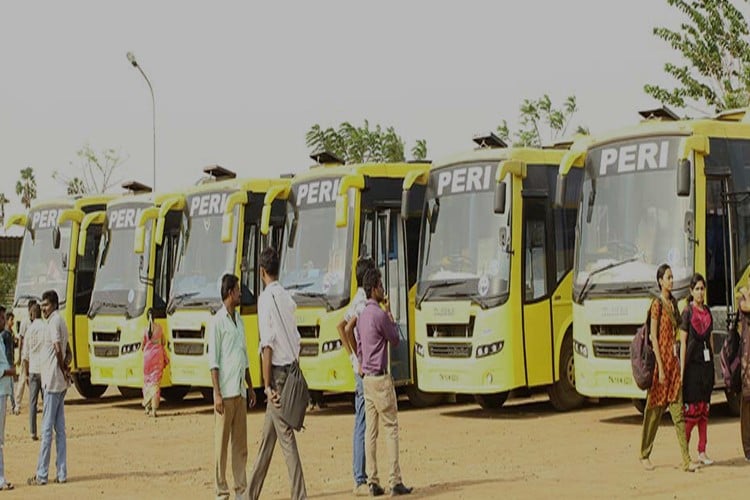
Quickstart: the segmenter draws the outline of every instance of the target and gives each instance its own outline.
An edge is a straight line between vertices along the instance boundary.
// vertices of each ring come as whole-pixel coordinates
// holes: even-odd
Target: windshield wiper
[[[99,310],[103,307],[113,308],[114,309],[125,309],[126,313],[126,319],[130,318],[129,317],[129,313],[127,311],[127,305],[120,303],[111,302],[107,301],[96,300],[94,301],[87,314],[88,317],[93,319],[97,315]]]
[[[189,301],[184,304],[187,307],[203,307],[208,306],[209,310],[212,315],[216,313],[223,303],[218,299],[198,299],[200,300]]]
[[[304,288],[306,288],[313,285],[316,282],[298,282],[300,283],[295,283],[288,285],[283,285],[286,290],[296,290]]]
[[[172,297],[169,301],[167,308],[167,313],[171,315],[175,310],[185,299],[199,294],[199,291],[192,291],[180,293]]]
[[[321,299],[324,304],[326,305],[327,311],[332,311],[335,309],[332,303],[328,299],[327,294],[320,292],[306,292],[302,291],[304,292],[299,292],[295,293],[295,296],[300,296]]]
[[[426,289],[419,298],[417,296],[416,304],[416,308],[420,307],[422,302],[428,298],[436,289],[449,287],[465,283],[462,281],[451,281],[445,280],[426,284]]]
[[[632,257],[619,261],[608,264],[596,269],[589,273],[585,282],[575,302],[581,303],[585,296],[589,291],[591,286],[591,281],[592,277],[600,273],[625,264],[638,260],[639,258],[637,255]]]

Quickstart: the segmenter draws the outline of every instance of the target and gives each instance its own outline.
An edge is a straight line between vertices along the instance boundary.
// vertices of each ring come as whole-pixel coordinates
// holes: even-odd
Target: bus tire
[[[411,405],[417,408],[422,408],[439,405],[445,400],[445,394],[441,393],[429,393],[422,391],[414,384],[410,384],[406,386],[406,393]]]
[[[142,390],[139,388],[135,388],[122,386],[118,386],[118,390],[124,399],[132,399],[137,398],[142,396]]]
[[[507,399],[510,391],[504,391],[504,392],[489,394],[475,394],[474,397],[476,403],[480,405],[480,407],[486,410],[496,410],[501,408]]]
[[[646,406],[646,399],[637,398],[633,398],[632,401],[633,406],[637,409],[640,414],[644,414]]]
[[[161,389],[161,393],[165,400],[172,403],[179,402],[183,400],[190,390],[190,386],[184,385],[172,385],[174,386],[166,387]]]
[[[78,372],[74,374],[74,384],[79,394],[86,399],[97,399],[101,397],[107,389],[107,385],[95,385],[91,384],[91,379],[90,372]]]
[[[725,391],[725,394],[730,415],[735,416],[740,416],[740,409],[742,394],[733,392]]]
[[[575,384],[574,360],[572,335],[569,331],[563,340],[561,348],[559,367],[559,380],[551,385],[548,389],[548,394],[553,407],[558,411],[568,411],[582,406],[584,401],[584,397],[576,391]]]

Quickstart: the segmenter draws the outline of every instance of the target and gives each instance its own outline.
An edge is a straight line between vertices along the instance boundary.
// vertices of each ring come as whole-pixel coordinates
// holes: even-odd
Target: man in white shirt
[[[38,440],[37,433],[37,407],[42,385],[41,378],[42,354],[42,349],[45,340],[47,325],[42,319],[41,309],[40,305],[35,302],[29,309],[29,324],[25,332],[22,354],[23,369],[29,385],[29,426],[32,440]]]
[[[265,288],[258,298],[258,317],[265,393],[268,399],[260,449],[255,462],[248,490],[249,498],[255,500],[259,498],[272,456],[277,438],[281,446],[287,466],[292,491],[291,496],[293,500],[306,498],[306,489],[294,431],[281,417],[280,395],[287,377],[289,366],[299,357],[300,337],[297,329],[295,315],[296,305],[291,296],[278,281],[279,257],[275,249],[268,247],[260,254],[259,266],[261,275]]]
[[[17,407],[20,408],[24,393],[25,387],[29,382],[26,370],[23,365],[23,358],[24,344],[27,330],[32,321],[31,318],[31,310],[34,305],[39,305],[35,299],[29,299],[27,305],[29,316],[24,321],[19,321],[18,338],[18,344],[20,367],[20,374],[18,382],[15,388],[15,399]]]

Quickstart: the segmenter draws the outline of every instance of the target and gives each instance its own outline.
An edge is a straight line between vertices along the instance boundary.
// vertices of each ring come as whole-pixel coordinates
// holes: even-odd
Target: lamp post
[[[152,101],[153,132],[153,191],[156,192],[156,135],[155,112],[155,100],[153,88],[148,78],[135,58],[134,54],[132,52],[128,52],[126,56],[128,60],[132,65],[133,67],[137,68],[147,83],[151,93]]]

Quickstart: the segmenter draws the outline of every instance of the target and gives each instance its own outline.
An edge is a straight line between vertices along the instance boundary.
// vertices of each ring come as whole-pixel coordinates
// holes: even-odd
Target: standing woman
[[[698,448],[699,455],[698,462],[704,465],[710,465],[714,462],[706,456],[707,431],[710,399],[714,383],[712,317],[709,309],[705,304],[705,296],[706,284],[702,274],[695,273],[690,281],[690,296],[680,324],[680,354],[683,389],[684,414],[686,423],[686,436],[688,444],[693,427],[697,425],[699,437]]]
[[[662,264],[657,271],[657,281],[660,291],[659,297],[653,300],[650,307],[650,337],[656,360],[653,382],[648,394],[643,424],[641,450],[641,462],[646,471],[655,469],[649,458],[660,422],[667,406],[674,424],[682,456],[682,470],[693,472],[699,467],[691,462],[688,450],[682,404],[682,392],[679,362],[674,350],[678,318],[677,303],[671,293],[673,282],[673,274],[668,264]]]
[[[160,399],[160,384],[164,368],[168,363],[168,359],[164,345],[163,331],[160,325],[154,322],[153,315],[153,310],[150,308],[147,314],[149,323],[145,331],[141,347],[143,351],[144,382],[143,391],[143,400],[142,404],[148,416],[156,417]]]

